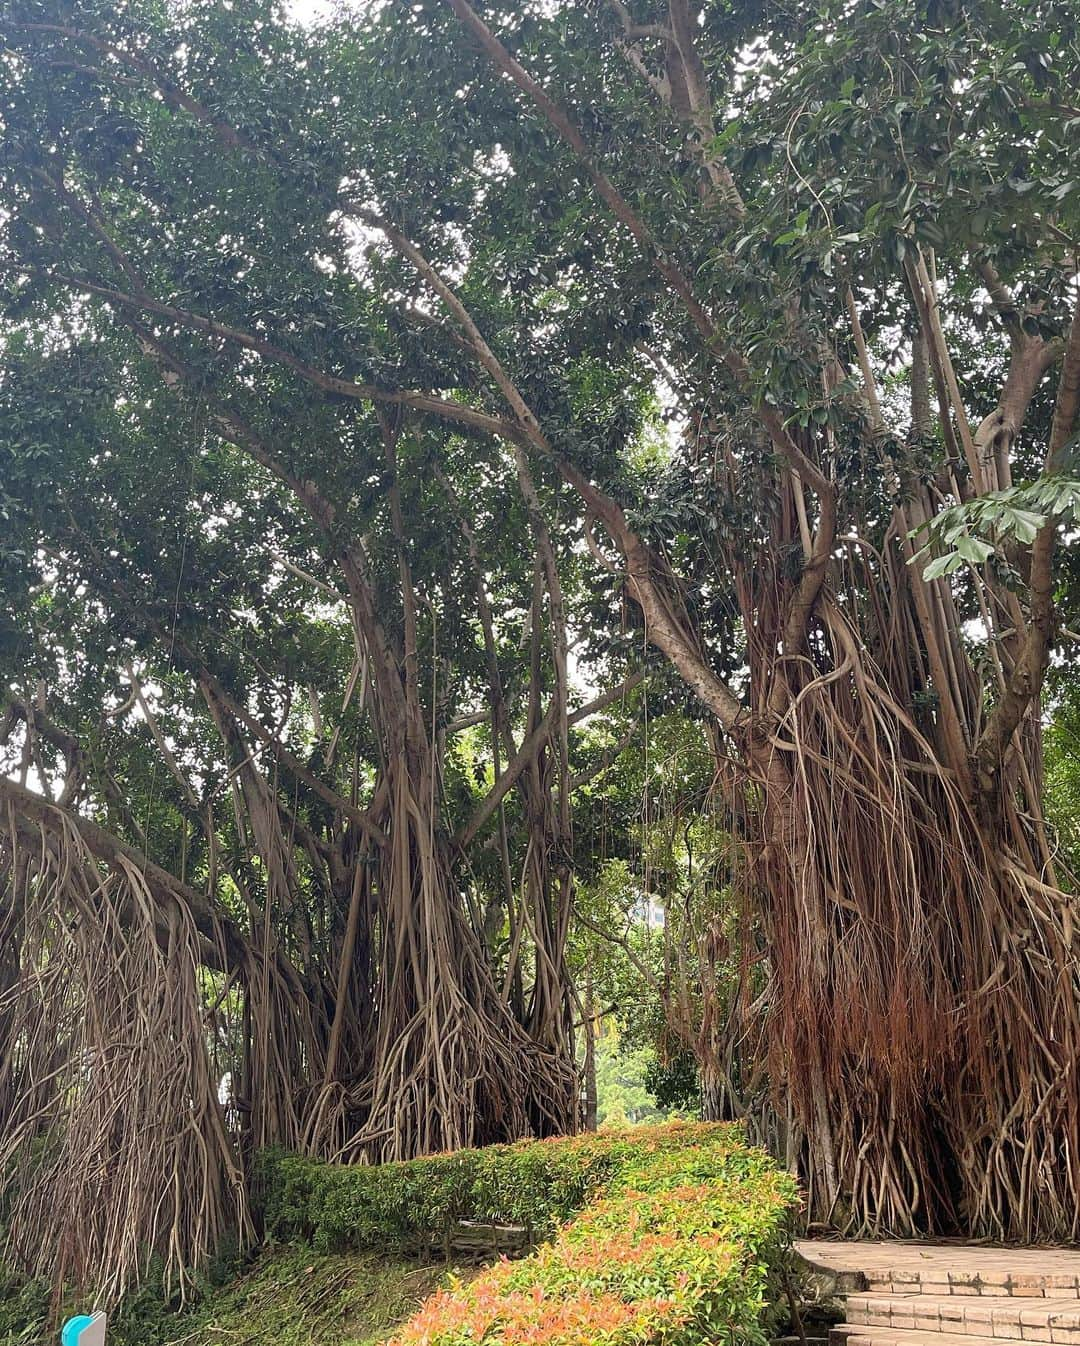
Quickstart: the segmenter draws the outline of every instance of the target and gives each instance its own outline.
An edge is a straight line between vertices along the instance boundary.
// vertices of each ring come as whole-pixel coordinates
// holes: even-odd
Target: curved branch
[[[583,472],[551,444],[532,411],[488,345],[473,318],[450,285],[403,234],[378,220],[379,228],[387,228],[387,237],[410,259],[453,314],[480,361],[510,405],[527,440],[553,462],[565,481],[577,491],[589,511],[603,522],[626,561],[628,585],[645,616],[648,639],[670,659],[689,686],[730,730],[745,719],[739,699],[709,668],[691,635],[663,596],[654,571],[659,562],[641,538],[632,530],[619,503],[589,480]],[[823,491],[832,492],[832,485],[795,445],[776,412],[766,409],[774,424],[774,442],[786,443],[797,466]]]
[[[661,253],[647,226],[597,164],[590,148],[577,127],[541,86],[507,50],[465,0],[446,0],[498,69],[506,75],[532,100],[577,156],[600,197],[651,259],[657,270],[682,301],[701,336],[711,344],[717,337],[717,330],[697,299],[689,282],[676,265]]]
[[[551,705],[538,725],[527,737],[514,757],[469,821],[455,835],[454,844],[463,851],[492,816],[503,799],[548,740],[556,721],[558,707],[556,699]],[[643,670],[637,670],[618,685],[567,715],[567,725],[571,727],[606,708],[642,682],[645,676]]]
[[[1030,617],[1026,637],[1001,699],[990,716],[976,749],[980,787],[985,795],[993,796],[997,789],[999,771],[1013,737],[1030,705],[1038,697],[1049,661],[1054,625],[1053,585],[1053,561],[1057,524],[1052,517],[1041,529],[1032,544],[1029,593]],[[1071,324],[1059,382],[1050,439],[1044,470],[1049,473],[1058,469],[1073,436],[1080,411],[1080,309],[1078,305]]]
[[[388,837],[373,821],[367,812],[353,805],[308,770],[301,761],[288,751],[277,737],[265,728],[232,698],[217,678],[204,666],[200,665],[200,674],[213,694],[245,729],[267,747],[288,773],[308,786],[318,798],[355,824],[362,834],[376,846],[387,845]]]
[[[508,76],[534,103],[573,150],[602,200],[630,233],[674,294],[680,299],[698,332],[710,348],[717,351],[738,383],[745,388],[749,379],[749,367],[741,353],[725,346],[723,336],[697,298],[688,279],[659,246],[648,227],[597,164],[588,143],[565,112],[507,50],[465,0],[446,0],[498,69]],[[816,465],[803,454],[786,429],[782,415],[764,402],[753,408],[778,452],[787,459],[814,491],[829,491],[832,485]],[[729,189],[739,199],[732,182]]]
[[[40,796],[11,780],[0,775],[0,801],[18,815],[48,832],[66,824],[74,828],[93,855],[104,863],[114,865],[123,862],[137,870],[147,882],[148,888],[187,908],[199,933],[215,947],[222,945],[231,964],[240,964],[247,958],[248,946],[238,926],[227,913],[211,904],[206,896],[184,883],[90,819]]]
[[[53,273],[51,278],[134,312],[152,314],[211,337],[217,337],[291,369],[306,381],[324,392],[350,399],[397,405],[457,422],[475,429],[513,439],[521,436],[514,426],[473,408],[416,390],[392,390],[327,374],[274,343],[213,319],[156,300],[148,295],[128,294],[84,277]]]

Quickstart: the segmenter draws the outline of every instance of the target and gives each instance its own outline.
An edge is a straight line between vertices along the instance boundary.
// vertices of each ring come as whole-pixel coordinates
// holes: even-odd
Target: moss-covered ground
[[[179,1312],[148,1291],[132,1296],[110,1327],[109,1346],[375,1346],[414,1313],[423,1300],[444,1282],[450,1270],[442,1259],[435,1265],[405,1258],[384,1258],[371,1253],[319,1254],[304,1248],[292,1247],[266,1251],[223,1285],[207,1288],[194,1304]],[[5,1294],[0,1286],[0,1346],[39,1346],[59,1338],[45,1329],[50,1307],[47,1295],[27,1287]]]

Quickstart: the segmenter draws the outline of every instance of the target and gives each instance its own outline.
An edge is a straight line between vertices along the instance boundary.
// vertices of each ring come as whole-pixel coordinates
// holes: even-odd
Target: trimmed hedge
[[[278,1241],[306,1241],[322,1252],[392,1249],[410,1251],[448,1243],[455,1228],[463,1221],[522,1226],[533,1242],[550,1236],[556,1228],[610,1180],[620,1165],[621,1147],[590,1138],[592,1144],[580,1145],[574,1140],[499,1145],[382,1165],[332,1165],[277,1151],[261,1156],[260,1190],[267,1236]]]
[[[276,1238],[307,1238],[320,1248],[409,1247],[446,1237],[460,1220],[524,1225],[545,1243],[520,1261],[501,1260],[468,1284],[457,1283],[431,1297],[389,1346],[691,1346],[722,1341],[764,1344],[764,1321],[771,1306],[770,1273],[787,1247],[790,1212],[798,1199],[795,1183],[761,1151],[747,1148],[735,1126],[671,1124],[622,1132],[499,1146],[378,1167],[335,1167],[281,1154],[269,1157],[265,1165],[267,1231]]]

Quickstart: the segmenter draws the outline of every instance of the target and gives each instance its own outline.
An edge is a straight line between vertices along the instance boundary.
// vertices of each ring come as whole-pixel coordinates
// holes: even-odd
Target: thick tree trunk
[[[717,1121],[730,1120],[724,1084],[723,1078],[711,1064],[705,1063],[700,1067],[701,1116],[704,1121]]]
[[[774,1083],[791,1097],[806,1134],[812,1217],[875,1233],[954,1232],[1028,1240],[1076,1237],[1080,1171],[1071,1158],[1080,1147],[1080,1094],[1073,1065],[1080,1046],[1080,965],[1072,900],[1040,879],[1042,833],[1007,797],[991,826],[913,721],[908,687],[891,685],[864,645],[846,637],[835,646],[835,672],[792,684],[784,716],[754,749],[762,774],[764,839],[758,860],[771,957],[770,1062]]]

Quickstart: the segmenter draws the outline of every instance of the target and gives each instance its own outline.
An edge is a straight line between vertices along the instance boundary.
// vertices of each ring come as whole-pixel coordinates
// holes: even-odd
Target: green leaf
[[[967,535],[958,538],[956,544],[956,550],[963,559],[973,564],[980,564],[986,561],[994,552],[994,547],[986,541]]]
[[[1020,542],[1027,543],[1033,542],[1039,531],[1047,521],[1045,515],[1035,513],[1031,511],[1010,506],[1003,511],[1002,518],[1007,530],[1015,535]]]
[[[958,550],[936,558],[923,569],[923,578],[927,581],[932,581],[952,573],[959,569],[964,562]]]

